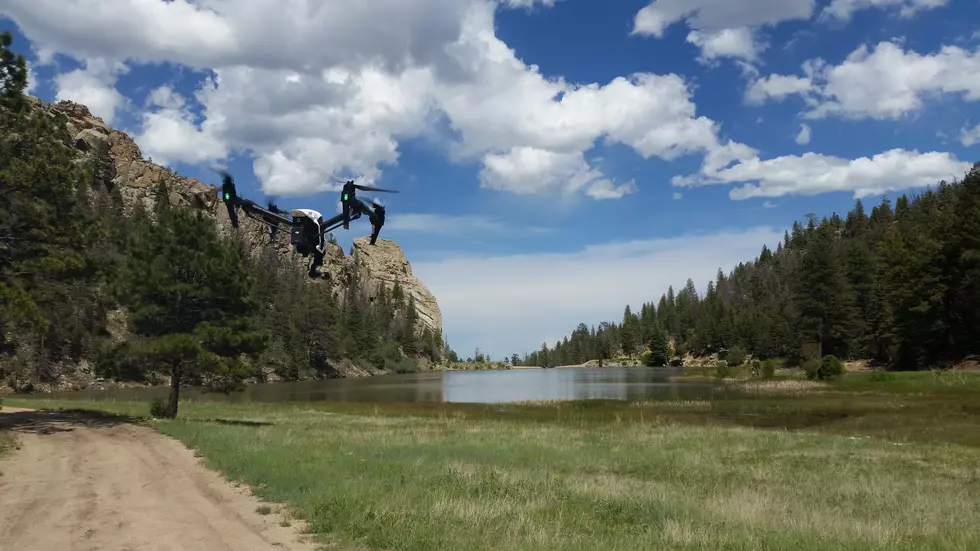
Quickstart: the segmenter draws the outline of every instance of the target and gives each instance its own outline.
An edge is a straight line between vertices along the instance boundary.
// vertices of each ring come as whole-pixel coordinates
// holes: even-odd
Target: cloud
[[[762,203],[763,208],[770,209],[776,208],[777,206],[776,204],[770,201],[767,200]]]
[[[700,62],[709,64],[725,57],[736,59],[745,73],[750,74],[756,70],[754,66],[759,62],[759,55],[770,46],[761,36],[762,29],[790,21],[810,20],[817,6],[816,0],[653,0],[635,14],[631,35],[662,37],[670,26],[683,21],[690,30],[686,40],[700,49]],[[949,0],[833,0],[820,13],[818,20],[826,22],[831,20],[845,22],[857,11],[869,9],[898,9],[902,17],[909,18],[924,10],[945,6]]]
[[[962,144],[968,147],[980,142],[980,124],[979,124],[973,128],[969,130],[965,127],[961,129],[959,138]]]
[[[547,8],[553,7],[558,0],[499,0],[503,6],[513,9],[517,9],[520,8],[529,9],[538,4]]]
[[[544,253],[489,257],[457,257],[434,262],[413,263],[412,270],[438,298],[450,345],[465,358],[478,346],[495,357],[536,350],[544,340],[551,346],[580,322],[596,326],[602,321],[620,321],[626,303],[637,309],[644,302],[658,300],[670,284],[680,290],[690,276],[702,294],[720,267],[727,272],[737,264],[758,255],[764,243],[773,247],[782,239],[783,231],[765,227],[697,235],[687,235],[594,245],[570,253]]]
[[[174,160],[195,163],[224,158],[229,154],[224,143],[205,132],[201,132],[195,124],[193,114],[188,107],[184,98],[169,87],[163,86],[152,91],[148,98],[147,107],[151,109],[142,114],[142,131],[133,138],[143,152],[158,163],[168,164]]]
[[[632,34],[662,38],[668,26],[684,21],[690,30],[686,40],[700,48],[702,63],[728,57],[754,62],[758,60],[758,55],[769,46],[758,37],[760,27],[775,25],[784,21],[809,19],[815,7],[815,0],[654,0],[635,14]]]
[[[953,154],[936,152],[922,153],[900,149],[893,149],[876,155],[851,160],[814,153],[806,153],[800,156],[787,155],[763,161],[756,157],[699,179],[676,179],[674,185],[702,185],[743,183],[741,187],[733,188],[728,195],[732,200],[742,200],[755,197],[779,197],[787,195],[801,195],[808,196],[837,191],[851,191],[855,199],[889,192],[931,186],[944,179],[961,178],[971,167],[970,163],[959,161]]]
[[[820,20],[828,20],[849,21],[855,12],[865,9],[874,8],[899,8],[899,15],[904,18],[910,18],[922,11],[944,7],[948,4],[948,0],[833,0],[821,11]]]
[[[484,233],[547,233],[553,230],[540,227],[530,227],[520,224],[511,224],[504,220],[478,215],[448,216],[435,214],[411,213],[400,213],[389,216],[385,224],[385,230],[399,232],[411,232],[443,235],[462,236]]]
[[[70,100],[87,106],[94,116],[102,118],[107,125],[112,125],[118,111],[127,105],[128,101],[114,86],[118,75],[127,71],[124,65],[100,59],[89,59],[84,62],[84,67],[57,75],[54,79],[56,91],[56,100]]]
[[[683,194],[679,192],[674,192],[672,195],[672,199],[675,200],[680,200],[683,198]]]
[[[811,128],[806,124],[801,124],[801,128],[795,139],[795,142],[800,145],[805,145],[809,143],[811,139]]]
[[[28,61],[26,65],[27,69],[27,85],[25,91],[28,94],[32,94],[36,89],[38,83],[36,74],[31,63]]]
[[[761,104],[770,99],[780,101],[791,95],[805,93],[813,87],[811,78],[773,74],[752,82],[746,89],[745,98],[745,103],[756,105]]]
[[[729,57],[744,60],[750,62],[758,62],[760,53],[767,48],[767,44],[761,41],[753,31],[745,27],[730,29],[723,29],[716,31],[700,31],[692,30],[686,38],[688,42],[698,47],[701,52],[698,61],[704,64],[709,64],[723,58]]]
[[[943,46],[937,53],[923,54],[904,49],[897,43],[884,41],[870,48],[865,43],[853,51],[839,65],[831,66],[821,59],[810,60],[803,64],[804,77],[785,75],[770,75],[753,83],[746,92],[746,103],[760,103],[771,98],[777,100],[793,94],[802,95],[808,107],[803,117],[814,119],[837,116],[853,119],[896,119],[919,110],[927,98],[945,95],[959,95],[966,101],[980,101],[980,49],[972,51],[956,46]]]
[[[645,158],[671,159],[701,153],[713,163],[752,148],[718,138],[719,124],[697,113],[687,81],[677,75],[630,74],[604,83],[575,84],[543,76],[536,66],[524,64],[494,33],[496,3],[488,0],[423,0],[411,4],[389,0],[365,0],[356,10],[341,2],[325,2],[314,7],[302,0],[214,0],[159,2],[121,0],[110,10],[98,9],[95,0],[10,0],[1,11],[17,23],[37,48],[112,63],[170,62],[210,72],[194,95],[166,105],[153,104],[143,117],[138,142],[154,158],[193,163],[215,161],[235,150],[252,154],[255,172],[267,193],[289,196],[335,189],[331,177],[354,174],[369,183],[380,178],[384,167],[398,162],[401,141],[424,136],[446,146],[451,159],[482,162],[480,185],[513,193],[581,193],[598,200],[619,198],[639,190],[634,182],[615,182],[591,166],[584,155],[601,139],[630,146]],[[86,78],[87,89],[77,85],[74,96],[96,103],[92,110],[110,116],[119,98],[110,79]],[[199,123],[186,107],[193,99],[202,105]],[[534,2],[510,2],[509,7],[526,7]],[[450,135],[439,135],[436,128],[450,128]]]

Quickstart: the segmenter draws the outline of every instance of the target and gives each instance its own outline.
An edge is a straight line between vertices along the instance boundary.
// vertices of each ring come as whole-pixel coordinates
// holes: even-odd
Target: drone
[[[343,183],[341,197],[342,213],[324,221],[320,212],[310,209],[292,209],[287,212],[281,209],[270,200],[264,208],[252,200],[238,196],[232,175],[217,168],[215,172],[222,176],[221,198],[225,204],[233,227],[237,229],[239,225],[237,209],[241,209],[246,216],[262,223],[270,228],[270,243],[274,242],[281,224],[291,228],[291,244],[296,252],[305,258],[312,255],[312,260],[308,276],[315,279],[321,275],[318,268],[322,265],[326,247],[326,234],[342,226],[345,230],[349,229],[351,221],[359,218],[363,215],[368,217],[372,225],[370,244],[374,246],[385,220],[385,207],[378,202],[371,205],[356,197],[356,190],[398,193],[397,191],[356,184],[351,179]]]

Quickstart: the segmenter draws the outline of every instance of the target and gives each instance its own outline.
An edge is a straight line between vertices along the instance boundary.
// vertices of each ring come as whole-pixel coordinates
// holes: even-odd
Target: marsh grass
[[[222,404],[193,401],[183,404],[179,420],[148,420],[146,403],[103,401],[69,405],[146,417],[146,422],[201,453],[207,464],[250,486],[261,500],[289,504],[291,518],[306,520],[309,528],[339,549],[469,550],[592,549],[761,549],[825,550],[980,549],[980,411],[974,394],[978,378],[923,374],[875,380],[863,372],[808,393],[809,386],[788,386],[790,379],[760,382],[755,390],[730,386],[708,400],[664,402],[540,402],[495,405],[419,403]],[[27,407],[61,407],[67,402],[17,400]]]

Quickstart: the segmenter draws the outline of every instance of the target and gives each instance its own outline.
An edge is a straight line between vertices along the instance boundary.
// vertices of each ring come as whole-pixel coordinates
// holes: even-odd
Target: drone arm
[[[291,219],[280,214],[273,212],[258,205],[253,201],[242,198],[240,201],[240,206],[246,215],[267,225],[273,225],[284,224],[292,226],[296,224]]]
[[[344,224],[345,219],[343,214],[339,214],[325,221],[321,225],[320,235],[322,236],[338,228]],[[354,220],[361,217],[361,213],[358,208],[350,217],[350,220]]]

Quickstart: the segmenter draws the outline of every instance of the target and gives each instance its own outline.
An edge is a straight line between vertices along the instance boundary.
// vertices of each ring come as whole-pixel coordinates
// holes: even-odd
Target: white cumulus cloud
[[[909,18],[922,11],[948,6],[949,0],[832,0],[821,12],[821,19],[834,19],[840,21],[849,21],[854,13],[861,10],[872,8],[893,9],[897,8],[901,17]]]
[[[54,79],[56,91],[56,100],[67,100],[86,105],[95,116],[102,118],[108,126],[113,124],[118,110],[126,106],[127,100],[114,86],[118,75],[126,71],[125,65],[107,61],[103,59],[90,59],[84,61],[84,67],[57,75]]]
[[[961,129],[959,139],[964,146],[971,146],[977,143],[980,143],[980,123],[970,130],[965,127]]]
[[[811,128],[806,124],[802,124],[800,130],[795,139],[795,142],[800,145],[805,145],[809,143],[811,139]]]
[[[108,11],[95,0],[9,0],[0,11],[14,20],[39,50],[127,65],[165,61],[211,72],[192,97],[202,105],[200,121],[186,107],[192,98],[150,106],[137,133],[139,145],[153,158],[194,163],[217,160],[234,151],[248,151],[265,192],[282,195],[305,194],[333,188],[332,177],[354,175],[368,183],[379,178],[385,167],[399,161],[399,143],[419,136],[444,146],[452,159],[481,161],[481,185],[516,193],[581,193],[596,199],[614,199],[639,190],[634,181],[618,182],[591,166],[585,155],[601,140],[630,146],[645,158],[675,159],[684,155],[703,155],[712,166],[742,156],[752,148],[719,138],[720,125],[697,112],[688,83],[678,75],[629,74],[603,83],[572,83],[543,76],[536,66],[524,63],[494,32],[495,11],[503,4],[488,0],[363,0],[356,9],[342,0],[213,0],[158,2],[119,0]],[[85,73],[87,87],[75,86],[73,96],[108,118],[120,99],[112,80]],[[536,2],[510,0],[506,7],[526,7]]]
[[[676,179],[676,185],[743,184],[729,191],[730,199],[741,200],[756,197],[779,197],[787,195],[799,195],[810,196],[828,192],[851,191],[856,199],[888,192],[927,187],[945,179],[961,178],[971,167],[971,163],[960,161],[951,153],[931,152],[924,153],[900,149],[893,149],[870,157],[847,159],[814,153],[806,153],[800,156],[788,155],[765,160],[757,158],[741,161],[733,166],[696,180]]]
[[[904,49],[898,43],[885,41],[872,46],[863,44],[852,52],[838,65],[830,65],[821,59],[808,60],[803,66],[804,76],[782,75],[769,75],[751,84],[746,93],[746,102],[757,104],[771,98],[776,100],[795,94],[803,95],[808,108],[803,116],[813,119],[835,116],[850,118],[896,119],[920,110],[927,99],[943,95],[958,96],[967,101],[980,101],[980,49],[970,50],[955,46],[944,46],[934,53],[923,54]]]

